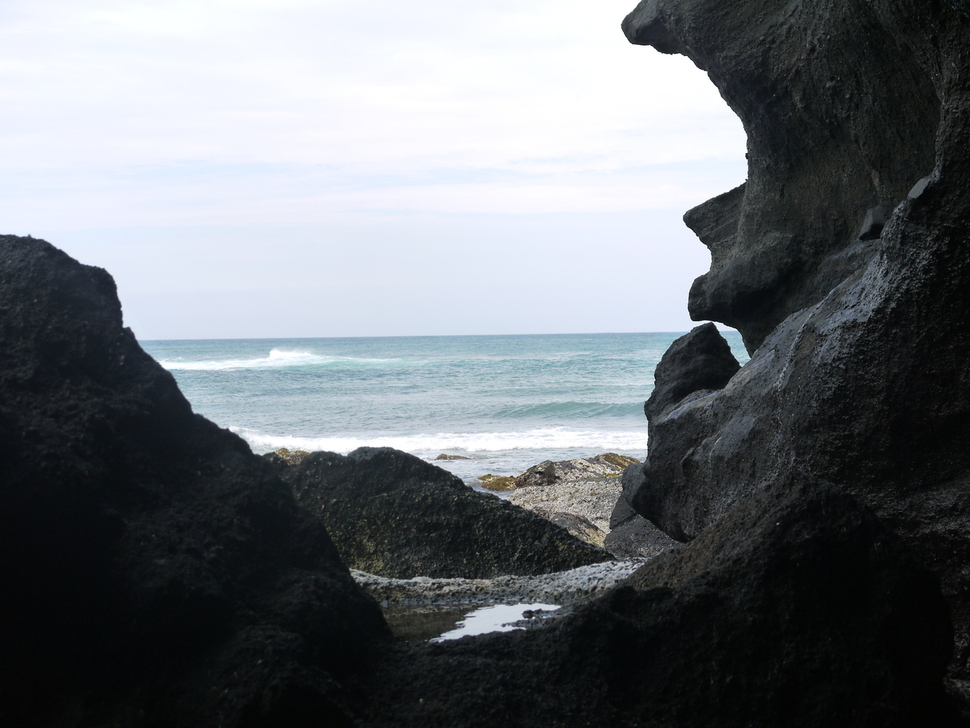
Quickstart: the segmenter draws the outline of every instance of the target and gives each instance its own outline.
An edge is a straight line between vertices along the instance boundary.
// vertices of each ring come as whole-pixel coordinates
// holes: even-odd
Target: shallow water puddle
[[[524,628],[513,624],[526,618],[526,612],[547,612],[560,609],[558,605],[536,603],[532,604],[498,605],[481,608],[467,614],[465,618],[456,624],[455,628],[432,639],[433,643],[460,638],[465,636],[508,631]]]
[[[548,612],[560,609],[558,605],[535,603],[529,604],[521,603],[512,605],[496,605],[477,608],[470,606],[456,607],[384,608],[385,617],[395,636],[406,641],[446,641],[466,636],[518,629],[522,627],[511,624],[532,616],[532,612]]]

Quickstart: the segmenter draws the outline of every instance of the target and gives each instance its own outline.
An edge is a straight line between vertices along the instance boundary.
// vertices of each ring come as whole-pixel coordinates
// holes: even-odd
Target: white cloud
[[[744,132],[706,77],[686,60],[627,45],[618,25],[636,0],[495,0],[474,4],[439,1],[347,0],[6,0],[0,12],[0,209],[8,231],[49,236],[53,242],[89,240],[84,229],[296,224],[326,226],[350,216],[362,220],[368,215],[460,215],[643,212],[647,228],[654,210],[682,210],[742,181]],[[97,264],[124,265],[124,255],[101,247]],[[150,257],[151,236],[133,232],[132,242]],[[424,254],[417,239],[413,255]]]

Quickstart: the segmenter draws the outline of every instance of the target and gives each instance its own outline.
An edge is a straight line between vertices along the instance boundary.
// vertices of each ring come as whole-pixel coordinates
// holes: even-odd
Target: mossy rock
[[[411,455],[388,448],[361,448],[346,456],[324,452],[313,453],[293,467],[280,467],[280,476],[290,484],[298,501],[323,520],[344,562],[352,568],[394,578],[431,577],[491,578],[505,574],[532,575],[560,571],[611,559],[607,552],[576,539],[561,527],[498,498],[472,490],[453,474]]]
[[[516,478],[512,476],[496,476],[489,473],[478,478],[480,484],[483,488],[494,491],[510,491],[515,489],[515,482]]]

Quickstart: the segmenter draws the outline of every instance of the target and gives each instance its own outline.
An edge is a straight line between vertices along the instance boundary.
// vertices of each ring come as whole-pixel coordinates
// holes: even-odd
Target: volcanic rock
[[[951,626],[937,580],[873,514],[844,493],[820,483],[786,481],[745,500],[690,545],[652,560],[625,583],[546,626],[524,632],[467,637],[452,643],[400,647],[381,665],[372,684],[364,725],[563,726],[718,728],[750,726],[787,726],[791,728],[953,726],[959,722],[941,686],[952,645]]]
[[[628,503],[621,492],[618,497],[610,517],[608,533],[604,540],[603,547],[617,558],[638,557],[652,558],[679,545],[677,541],[671,538],[652,523],[638,514]]]
[[[376,603],[356,586],[320,522],[296,504],[289,488],[238,437],[193,414],[171,375],[144,353],[123,323],[114,283],[105,270],[81,265],[44,241],[3,235],[0,239],[0,660],[0,724],[7,726],[306,725],[306,717],[340,726],[348,721],[341,683],[362,671],[372,650],[389,633]]]
[[[453,474],[409,454],[387,448],[360,448],[346,456],[325,452],[313,453],[291,468],[279,463],[280,476],[291,485],[298,501],[318,515],[326,525],[344,561],[353,568],[386,577],[407,578],[417,576],[440,577],[490,578],[505,574],[530,575],[559,571],[610,559],[609,553],[574,538],[565,529],[496,497],[472,490]]]
[[[748,139],[747,184],[692,211],[685,218],[711,250],[711,271],[694,283],[688,306],[693,317],[714,319],[739,328],[752,357],[722,388],[695,391],[650,412],[648,459],[624,478],[626,498],[637,511],[680,540],[696,538],[752,493],[795,472],[811,480],[832,482],[872,508],[939,576],[956,624],[958,645],[953,674],[970,679],[970,335],[970,186],[970,21],[963,2],[912,2],[716,3],[711,0],[644,0],[623,23],[629,40],[686,55],[708,75],[743,123]]]
[[[625,467],[638,461],[634,458],[613,453],[604,453],[591,457],[558,462],[544,461],[530,468],[512,480],[507,489],[548,486],[558,483],[584,481],[599,478],[606,478],[620,475]]]

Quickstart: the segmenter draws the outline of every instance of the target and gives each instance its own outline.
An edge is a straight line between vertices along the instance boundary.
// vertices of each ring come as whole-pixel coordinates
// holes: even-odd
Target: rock
[[[469,460],[470,458],[464,456],[454,455],[442,453],[433,459],[436,461],[446,461],[465,460]]]
[[[478,478],[481,487],[490,490],[500,492],[509,491],[514,489],[514,482],[515,478],[510,476],[496,476],[489,473]]]
[[[605,453],[591,457],[559,462],[545,461],[529,469],[515,478],[511,484],[513,489],[532,487],[548,486],[556,483],[613,477],[621,475],[625,467],[638,461],[634,458],[613,453]]]
[[[4,650],[0,677],[0,724],[8,726],[211,725],[301,724],[308,714],[336,726],[347,722],[342,682],[362,672],[372,651],[390,634],[376,603],[356,586],[320,522],[296,504],[289,488],[238,437],[193,414],[171,375],[144,353],[123,323],[114,283],[105,270],[81,265],[44,241],[0,236],[0,531],[0,642]]]
[[[600,546],[609,530],[609,517],[621,492],[621,485],[617,476],[603,479],[569,481],[554,485],[525,487],[514,490],[508,500],[513,504],[535,512],[551,520],[569,518],[582,519],[574,522],[577,528],[587,533],[587,537],[574,533],[577,537]]]
[[[610,516],[608,534],[604,540],[604,548],[617,558],[640,557],[651,558],[678,546],[678,542],[672,539],[649,521],[638,514],[629,504],[621,492],[618,497]],[[629,472],[632,477],[637,478],[639,474],[639,462],[628,467],[624,475]]]
[[[390,609],[432,607],[484,606],[498,604],[541,602],[559,604],[571,603],[593,594],[606,591],[630,575],[643,565],[645,559],[628,559],[620,561],[607,561],[560,572],[530,576],[505,575],[489,579],[436,578],[420,577],[397,579],[379,576],[359,571],[352,572],[357,582],[376,599]]]
[[[546,460],[537,465],[532,467],[512,480],[508,489],[511,490],[522,487],[538,487],[551,485],[559,480],[556,471],[556,463]]]
[[[787,3],[736,3],[726,10],[710,0],[643,0],[625,20],[622,28],[632,43],[653,45],[659,52],[684,54],[708,74],[727,103],[739,115],[747,134],[748,175],[746,185],[688,212],[685,220],[711,250],[711,271],[694,282],[688,306],[693,319],[721,321],[739,329],[752,352],[785,317],[817,302],[863,261],[837,260],[856,236],[868,211],[875,207],[896,208],[916,181],[932,172],[938,156],[937,138],[956,141],[962,110],[947,103],[961,94],[967,18],[944,7],[887,2],[847,3],[826,0],[792,10]]]
[[[749,175],[743,190],[710,202],[686,216],[711,249],[711,271],[695,283],[689,305],[692,315],[738,326],[753,357],[722,389],[695,391],[649,414],[649,458],[624,481],[626,498],[637,510],[679,541],[698,537],[744,499],[793,472],[812,480],[832,482],[869,506],[939,575],[958,631],[953,676],[970,679],[970,394],[970,319],[970,189],[965,182],[970,176],[970,18],[953,3],[819,2],[797,7],[784,3],[715,5],[709,1],[644,0],[623,24],[632,42],[653,44],[662,52],[683,52],[708,74],[743,123],[748,136]],[[856,236],[869,211],[881,207],[890,212],[877,238],[860,242]]]
[[[532,511],[565,528],[577,538],[602,548],[610,528],[610,516],[621,493],[620,476],[626,466],[640,461],[613,453],[605,453],[594,457],[558,462],[546,461],[531,468],[507,485],[506,489],[513,491],[509,499],[512,504]]]
[[[652,560],[622,585],[573,609],[571,613],[530,631],[467,637],[452,643],[401,646],[382,663],[371,684],[366,726],[413,725],[618,726],[713,728],[745,726],[789,726],[796,728],[935,725],[952,726],[960,724],[941,684],[952,643],[952,632],[937,581],[873,514],[843,493],[819,483],[787,481],[747,499],[691,544]]]
[[[604,540],[603,547],[616,558],[640,557],[652,558],[678,546],[678,542],[672,539],[649,521],[641,516],[636,516],[609,531]]]
[[[278,460],[286,465],[294,465],[298,463],[311,452],[300,450],[291,451],[286,448],[281,448],[271,453],[267,454],[265,457]]]
[[[654,388],[644,408],[648,418],[655,414],[660,414],[673,405],[677,404],[688,395],[697,392],[723,389],[740,367],[727,342],[711,322],[697,327],[672,343],[656,367]]]
[[[603,549],[606,533],[586,517],[578,514],[565,512],[557,509],[547,509],[540,507],[536,507],[528,509],[554,524],[563,528],[579,540]]]
[[[559,571],[609,559],[607,552],[575,539],[565,530],[493,496],[474,491],[454,475],[409,454],[387,448],[361,448],[346,456],[323,452],[314,453],[292,467],[281,467],[279,473],[292,487],[298,501],[317,514],[326,525],[344,560],[353,568],[383,576],[405,578],[417,576],[440,577],[490,578],[505,574],[528,575]]]

